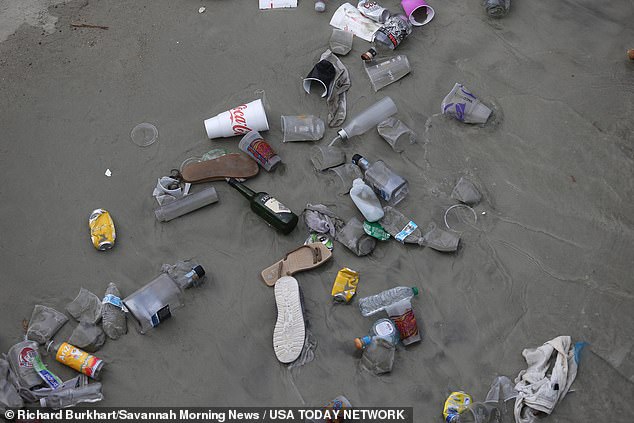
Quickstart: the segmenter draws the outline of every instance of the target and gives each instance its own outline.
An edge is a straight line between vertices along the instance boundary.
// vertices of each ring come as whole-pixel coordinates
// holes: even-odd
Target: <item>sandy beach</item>
[[[154,219],[156,181],[189,158],[219,147],[237,154],[240,137],[208,140],[202,120],[256,98],[255,90],[266,92],[270,130],[262,134],[283,159],[283,166],[245,182],[251,189],[272,194],[299,215],[307,204],[325,204],[345,220],[361,216],[348,195],[341,195],[334,173],[315,171],[308,157],[311,146],[328,144],[340,128],[329,128],[321,141],[282,143],[280,115],[312,114],[327,118],[326,101],[303,91],[302,81],[329,45],[331,15],[343,1],[329,1],[326,13],[315,13],[312,1],[300,0],[297,9],[260,11],[255,1],[31,1],[0,0],[0,166],[2,170],[0,260],[4,267],[0,297],[0,353],[23,339],[22,323],[39,303],[62,311],[83,287],[101,296],[109,282],[116,282],[125,297],[155,277],[163,264],[189,258],[203,264],[209,276],[205,286],[185,291],[185,304],[170,320],[143,336],[129,323],[129,333],[116,341],[109,340],[97,354],[105,360],[102,406],[318,406],[341,394],[357,406],[412,406],[417,422],[442,421],[442,406],[448,394],[461,389],[482,400],[496,375],[515,377],[526,365],[521,352],[563,334],[587,343],[573,389],[546,422],[630,422],[634,411],[630,395],[634,386],[634,201],[634,63],[625,54],[634,44],[634,4],[628,0],[513,1],[509,15],[496,21],[487,17],[480,2],[429,1],[437,13],[429,24],[416,28],[395,52],[408,56],[412,73],[375,94],[359,57],[371,44],[355,36],[352,52],[340,58],[350,72],[347,119],[388,95],[399,108],[396,116],[415,131],[419,141],[398,154],[373,130],[342,144],[349,159],[357,152],[372,161],[381,159],[409,181],[410,194],[397,208],[423,228],[433,222],[441,228],[454,183],[462,176],[470,177],[482,191],[477,224],[462,231],[460,249],[453,255],[390,240],[379,244],[371,255],[360,258],[336,242],[332,260],[317,269],[296,274],[305,299],[305,317],[317,343],[313,362],[291,369],[277,361],[271,344],[276,311],[273,290],[262,282],[259,272],[302,244],[309,233],[302,221],[290,235],[279,235],[250,210],[247,200],[223,181],[193,186],[192,191],[215,186],[220,202],[165,224]],[[412,301],[423,341],[397,350],[392,372],[379,377],[362,370],[352,339],[367,334],[374,319],[360,316],[357,299],[398,285],[417,286],[421,294]],[[467,125],[441,114],[441,100],[458,81],[495,110],[487,125]],[[96,207],[110,211],[117,228],[117,240],[114,249],[101,253],[91,246],[87,218]],[[336,273],[344,266],[361,272],[357,295],[349,305],[334,304],[330,293]],[[131,142],[130,130],[143,121],[158,127],[159,139],[143,149]],[[48,358],[45,363],[64,380],[73,376],[74,371]],[[71,318],[55,338],[69,337],[76,324]],[[380,2],[392,11],[401,11],[398,0]],[[77,23],[100,25],[109,29],[72,27]]]

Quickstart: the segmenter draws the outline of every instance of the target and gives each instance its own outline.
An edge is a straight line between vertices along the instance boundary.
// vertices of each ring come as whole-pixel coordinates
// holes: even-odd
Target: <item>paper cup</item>
[[[239,105],[214,117],[208,119],[204,121],[205,128],[209,139],[225,137],[241,136],[251,131],[265,131],[269,130],[269,126],[262,100],[258,99],[246,104]]]
[[[491,109],[482,103],[461,84],[457,82],[441,104],[442,113],[449,115],[464,123],[486,123],[491,113]]]
[[[402,0],[401,3],[402,7],[409,19],[410,23],[415,26],[422,26],[430,22],[433,18],[435,14],[434,10],[431,6],[427,5],[426,1],[422,0]]]

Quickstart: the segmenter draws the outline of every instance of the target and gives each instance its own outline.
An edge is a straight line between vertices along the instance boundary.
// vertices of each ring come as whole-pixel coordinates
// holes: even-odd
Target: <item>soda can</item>
[[[343,268],[338,273],[334,282],[331,294],[336,302],[348,303],[355,294],[359,279],[359,273],[348,268]]]
[[[92,245],[98,250],[103,251],[113,248],[116,237],[116,235],[114,223],[108,211],[101,209],[95,209],[91,214],[89,218],[89,223]]]

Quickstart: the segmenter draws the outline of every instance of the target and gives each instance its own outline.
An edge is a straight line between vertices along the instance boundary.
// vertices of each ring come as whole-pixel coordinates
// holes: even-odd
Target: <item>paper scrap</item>
[[[297,0],[259,0],[259,9],[264,9],[285,8],[297,8]]]
[[[105,175],[105,176],[110,177],[112,174],[111,170],[108,168],[107,170],[106,168]]]
[[[204,13],[206,9],[207,8],[203,6],[199,8],[198,11],[199,14]]]
[[[352,32],[355,35],[367,41],[371,42],[374,34],[381,26],[381,25],[363,16],[357,8],[349,3],[344,3],[336,10],[330,22],[330,25],[336,28]]]

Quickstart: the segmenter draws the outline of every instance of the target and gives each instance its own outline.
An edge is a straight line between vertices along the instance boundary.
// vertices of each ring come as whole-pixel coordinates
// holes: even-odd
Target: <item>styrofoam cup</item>
[[[241,136],[251,131],[265,131],[269,130],[269,126],[265,110],[261,99],[257,99],[249,103],[240,105],[217,115],[204,121],[205,128],[209,139],[225,137]]]

